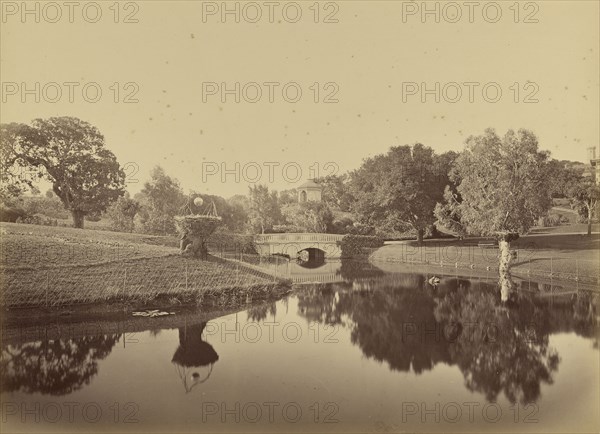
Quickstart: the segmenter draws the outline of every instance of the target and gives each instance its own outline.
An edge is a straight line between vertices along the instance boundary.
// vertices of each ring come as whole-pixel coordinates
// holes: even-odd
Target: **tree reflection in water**
[[[208,380],[212,372],[213,366],[218,360],[219,356],[211,345],[203,340],[202,335],[207,323],[203,322],[198,324],[187,325],[179,329],[179,346],[173,355],[172,362],[176,367],[179,376],[183,383],[187,394],[196,386]],[[208,370],[204,377],[201,376],[197,369],[191,369],[208,366]]]
[[[275,317],[277,310],[275,301],[270,303],[264,303],[260,305],[251,307],[247,311],[247,317],[248,321],[252,321],[257,322],[262,321],[266,319],[269,314],[271,317]]]
[[[108,356],[121,335],[117,334],[110,335],[88,336],[79,338],[38,341],[15,345],[8,344],[3,346],[0,360],[2,383],[2,391],[7,392],[19,391],[27,393],[37,393],[53,395],[65,395],[81,389],[84,385],[88,385],[98,372],[98,361]]]
[[[386,274],[379,278],[373,278],[358,285],[349,282],[308,287],[299,294],[299,313],[309,320],[327,324],[346,324],[351,330],[351,342],[360,347],[365,356],[388,364],[390,369],[418,374],[431,369],[440,362],[458,366],[465,379],[465,385],[469,390],[481,393],[490,401],[495,401],[502,392],[510,402],[530,403],[538,400],[542,383],[551,384],[560,359],[556,351],[549,347],[549,334],[561,332],[573,332],[592,339],[597,349],[597,305],[590,294],[582,292],[572,297],[560,297],[551,302],[517,285],[507,303],[503,301],[498,286],[490,283],[443,277],[436,288],[428,284],[423,274]]]

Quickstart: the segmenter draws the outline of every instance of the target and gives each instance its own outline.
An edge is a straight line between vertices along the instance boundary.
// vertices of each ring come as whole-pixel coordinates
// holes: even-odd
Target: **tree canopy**
[[[1,125],[2,138],[0,155],[2,172],[2,181],[8,185],[3,190],[3,194],[18,194],[33,186],[34,178],[44,178],[52,183],[52,189],[72,215],[75,227],[82,229],[85,215],[102,212],[115,200],[124,194],[125,174],[113,153],[105,147],[104,138],[97,128],[86,122],[74,117],[54,117],[47,119],[36,119],[29,125],[13,123]]]
[[[500,233],[525,233],[534,223],[537,218],[545,213],[552,205],[548,181],[548,153],[539,151],[537,138],[532,132],[521,129],[516,133],[510,129],[503,137],[499,137],[493,129],[487,129],[483,135],[468,137],[465,149],[456,160],[450,175],[452,180],[457,184],[456,193],[446,188],[445,202],[437,206],[436,215],[443,224],[465,234],[485,236],[496,236]]]
[[[447,174],[455,155],[449,154],[442,157],[435,154],[431,148],[420,144],[409,146],[397,146],[390,149],[387,154],[379,155],[365,160],[360,168],[351,174],[351,187],[354,200],[352,207],[363,223],[381,227],[387,227],[393,230],[404,231],[411,228],[417,232],[419,241],[422,241],[425,229],[434,223],[435,219],[433,212],[437,202],[442,201],[444,188],[449,182]]]

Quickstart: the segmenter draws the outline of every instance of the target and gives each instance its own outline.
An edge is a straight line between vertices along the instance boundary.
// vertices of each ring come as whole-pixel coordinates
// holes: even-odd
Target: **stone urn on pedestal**
[[[208,252],[206,246],[206,242],[208,238],[223,221],[218,215],[213,201],[203,211],[201,208],[203,201],[200,196],[194,197],[190,196],[186,204],[181,210],[186,214],[174,216],[176,227],[180,236],[180,252],[182,256],[205,258]]]

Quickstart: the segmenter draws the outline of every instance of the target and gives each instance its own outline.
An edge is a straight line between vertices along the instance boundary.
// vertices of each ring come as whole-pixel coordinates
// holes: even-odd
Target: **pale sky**
[[[516,24],[514,1],[498,2],[502,16],[493,24],[496,11],[491,6],[482,14],[483,6],[492,2],[479,2],[470,24],[468,7],[457,1],[463,15],[457,23],[449,23],[456,11],[440,3],[440,23],[433,16],[407,15],[411,8],[400,1],[351,1],[321,2],[316,24],[314,1],[298,2],[303,14],[295,24],[293,2],[275,2],[272,24],[264,2],[258,2],[263,18],[250,24],[257,10],[240,3],[240,23],[230,14],[222,24],[220,14],[203,16],[203,8],[221,8],[222,2],[174,1],[143,1],[122,3],[116,24],[113,1],[100,1],[102,17],[93,24],[95,10],[90,6],[82,16],[83,1],[75,10],[70,24],[68,7],[61,6],[61,18],[52,24],[57,10],[40,6],[40,23],[32,13],[21,19],[21,2],[2,2],[0,73],[2,80],[1,122],[30,122],[33,118],[70,115],[97,126],[122,165],[128,164],[129,179],[128,191],[139,192],[152,167],[158,164],[181,181],[183,188],[227,197],[239,193],[245,194],[258,166],[262,168],[261,182],[276,190],[295,187],[320,169],[319,175],[356,169],[365,157],[385,152],[390,146],[422,142],[439,152],[462,149],[465,138],[493,126],[500,134],[511,128],[528,128],[537,134],[542,149],[551,150],[553,158],[586,161],[588,147],[600,144],[599,1],[555,1],[521,2]],[[264,93],[258,102],[234,101],[234,94],[222,103],[220,94],[203,96],[203,83],[226,84],[228,88],[256,81]],[[86,102],[81,94],[84,84],[95,82],[103,92],[98,102]],[[503,94],[496,104],[485,100],[481,90],[486,83],[497,83]],[[283,99],[282,86],[291,81],[303,91],[296,104]],[[440,103],[431,95],[421,102],[421,82],[431,89],[440,82]],[[222,183],[221,164],[234,171],[239,162],[240,183],[230,173]],[[22,95],[23,85],[32,90],[40,82],[40,102],[34,100],[35,95]],[[135,87],[130,82],[137,84],[136,103],[121,102]],[[418,83],[415,95],[402,95],[410,82]],[[65,82],[77,82],[72,103]],[[265,82],[276,82],[272,104]],[[474,102],[469,102],[467,82],[474,82]],[[338,103],[322,103],[334,89]],[[456,88],[451,82],[459,83],[463,94],[454,104]],[[120,83],[119,103],[114,101],[114,83]],[[317,104],[312,86],[316,81],[320,88]],[[62,95],[57,98],[53,84],[59,82]],[[122,23],[130,12],[137,23]],[[248,100],[254,97],[254,88],[246,87]],[[495,97],[495,88],[488,86],[488,99]],[[329,13],[338,23],[323,23]],[[294,86],[288,86],[288,97],[294,98]],[[290,162],[286,178],[281,167]],[[527,96],[539,102],[523,103]],[[269,164],[275,177],[269,180]],[[303,170],[297,178],[294,167]],[[90,99],[95,88],[88,86]],[[219,170],[212,175],[206,169]]]

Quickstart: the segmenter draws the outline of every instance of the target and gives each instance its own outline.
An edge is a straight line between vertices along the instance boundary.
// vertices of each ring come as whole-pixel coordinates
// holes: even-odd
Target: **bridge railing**
[[[334,234],[312,233],[284,233],[282,234],[263,234],[255,236],[255,242],[260,243],[303,242],[335,242],[343,240],[344,235]]]

